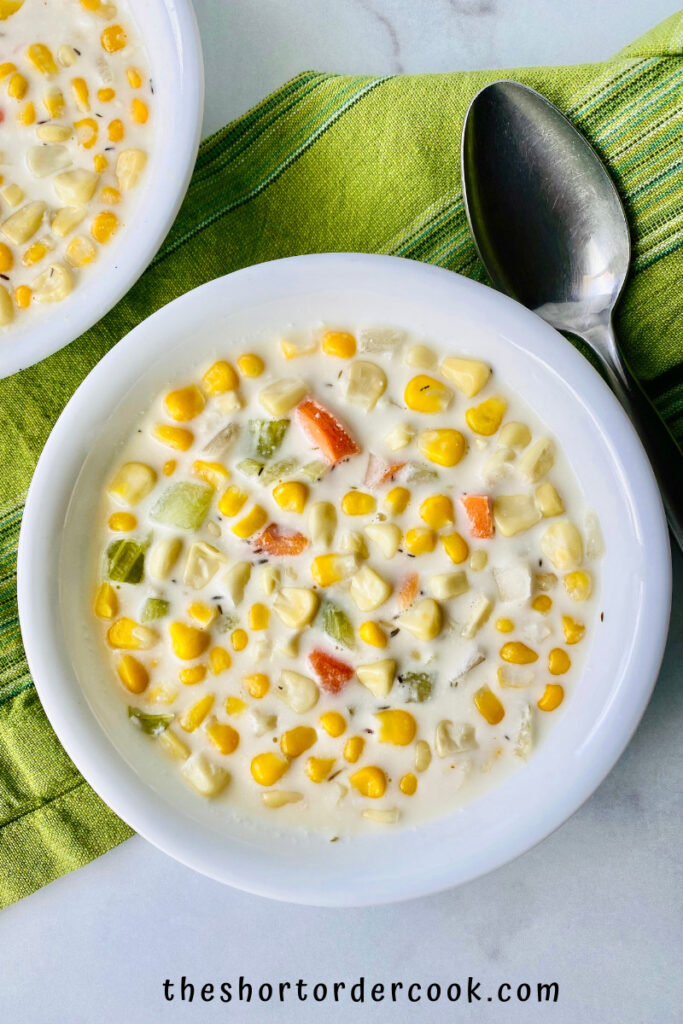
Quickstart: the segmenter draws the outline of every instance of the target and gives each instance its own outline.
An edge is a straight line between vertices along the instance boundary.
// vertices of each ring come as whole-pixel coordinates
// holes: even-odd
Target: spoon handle
[[[683,551],[683,455],[674,438],[641,387],[628,368],[621,355],[611,324],[606,324],[587,332],[585,338],[601,358],[608,383],[626,411],[644,446],[659,486],[670,529],[681,551]]]

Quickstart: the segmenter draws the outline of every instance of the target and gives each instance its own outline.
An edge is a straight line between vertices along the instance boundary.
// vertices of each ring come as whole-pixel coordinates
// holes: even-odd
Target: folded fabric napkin
[[[509,76],[536,87],[565,112],[602,155],[623,197],[633,234],[633,268],[618,312],[617,330],[630,363],[680,440],[683,426],[683,164],[680,158],[683,123],[683,13],[678,13],[605,63],[557,68],[392,77],[345,77],[311,72],[299,75],[256,108],[203,143],[187,196],[164,245],[139,282],[99,324],[62,351],[0,384],[0,906],[7,905],[118,844],[132,833],[96,796],[62,750],[43,712],[24,658],[16,608],[16,552],[24,499],[39,453],[64,404],[97,361],[129,330],[165,303],[209,280],[249,264],[307,252],[364,251],[390,254],[434,263],[485,281],[468,231],[459,179],[460,131],[469,100],[485,83]]]

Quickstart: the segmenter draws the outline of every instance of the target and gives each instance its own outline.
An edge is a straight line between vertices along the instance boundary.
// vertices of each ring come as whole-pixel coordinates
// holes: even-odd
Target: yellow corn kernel
[[[577,602],[587,600],[591,595],[593,587],[591,574],[583,570],[576,570],[563,577],[563,585],[570,599]]]
[[[566,673],[569,669],[571,665],[571,660],[567,652],[560,648],[553,648],[548,655],[548,670],[553,675],[561,675]]]
[[[469,408],[465,414],[466,423],[473,432],[485,436],[491,436],[498,430],[507,407],[506,403],[503,399],[494,397],[486,400],[477,406]]]
[[[56,63],[50,50],[45,44],[37,43],[29,46],[26,53],[26,57],[39,73],[48,76],[55,74],[58,70]]]
[[[177,463],[176,460],[168,460],[163,463],[162,469],[162,473],[167,477],[173,474],[173,473],[177,467]]]
[[[454,564],[461,564],[468,558],[469,552],[469,546],[466,540],[458,533],[454,532],[441,538],[442,544],[447,555]]]
[[[15,63],[9,62],[2,62],[0,65],[0,80],[3,80],[13,73],[17,71]]]
[[[5,243],[0,242],[0,272],[7,273],[13,268],[14,263],[14,259],[12,251]]]
[[[97,98],[99,102],[105,103],[110,102],[114,99],[116,94],[114,89],[110,88],[100,88],[97,92]]]
[[[95,615],[100,618],[109,619],[113,619],[118,611],[118,599],[115,590],[109,583],[103,582],[98,588],[95,599],[94,608]]]
[[[140,624],[128,617],[123,617],[116,620],[109,629],[107,633],[107,644],[114,649],[133,650],[145,650],[154,646],[160,638],[155,630]]]
[[[275,501],[282,510],[299,513],[303,512],[305,506],[308,498],[309,490],[306,484],[295,481],[289,481],[277,485],[272,492]]]
[[[417,730],[417,725],[414,716],[403,709],[390,709],[376,713],[375,717],[379,720],[380,725],[378,737],[378,742],[401,746],[405,746],[411,743],[415,737]]]
[[[130,111],[132,120],[137,123],[144,124],[148,121],[149,115],[149,110],[147,104],[136,96],[131,103]]]
[[[165,408],[168,414],[173,420],[180,422],[192,420],[203,410],[205,403],[204,396],[196,385],[190,385],[171,392],[166,395],[164,402]]]
[[[11,98],[19,100],[23,99],[26,94],[28,87],[28,83],[25,77],[20,72],[14,72],[8,80],[7,93]]]
[[[121,201],[121,194],[119,190],[111,186],[105,186],[100,193],[100,200],[107,205],[118,205]]]
[[[254,673],[244,677],[242,681],[249,695],[255,699],[261,699],[266,696],[270,689],[270,680],[267,674],[263,673]]]
[[[377,623],[372,621],[367,621],[362,623],[359,629],[359,635],[361,640],[365,643],[374,647],[381,648],[385,648],[388,643],[388,639],[385,633]]]
[[[74,127],[76,134],[76,139],[79,145],[86,149],[90,149],[96,144],[98,136],[98,125],[94,118],[89,117],[78,120],[74,123]]]
[[[329,758],[309,757],[306,763],[305,770],[308,777],[312,782],[319,784],[323,782],[327,779],[331,772],[335,762],[335,758]]]
[[[124,686],[131,692],[137,694],[143,693],[149,683],[149,675],[147,670],[144,665],[131,655],[124,655],[120,660],[116,666],[119,677]]]
[[[162,684],[153,688],[147,695],[148,700],[156,704],[162,704],[168,706],[174,703],[178,695],[178,690],[166,684]]]
[[[237,361],[237,365],[239,372],[243,377],[252,378],[260,377],[266,367],[260,356],[252,353],[248,353],[240,356]]]
[[[364,738],[360,736],[351,736],[346,742],[344,746],[343,755],[346,761],[350,763],[356,763],[359,759],[363,751],[365,744]]]
[[[399,790],[405,795],[411,796],[415,794],[418,785],[416,776],[412,773],[407,773],[399,780]]]
[[[454,513],[452,501],[447,495],[434,495],[425,499],[420,506],[419,513],[424,522],[433,529],[437,530],[443,527],[454,523]]]
[[[249,628],[253,631],[261,631],[268,628],[270,615],[269,610],[263,603],[256,603],[249,609]]]
[[[48,251],[48,250],[44,243],[40,242],[36,242],[31,245],[24,253],[22,257],[22,264],[27,267],[34,265],[44,258]]]
[[[65,102],[63,92],[56,86],[45,91],[43,95],[43,104],[50,118],[59,118],[63,115],[65,107]]]
[[[215,620],[219,615],[218,609],[215,605],[211,606],[199,601],[195,601],[189,605],[187,611],[189,616],[203,628],[208,628]]]
[[[71,85],[72,91],[77,108],[82,112],[85,113],[90,111],[89,91],[86,81],[81,77],[77,77],[72,80]]]
[[[405,547],[410,554],[419,555],[429,553],[434,550],[436,543],[436,535],[433,530],[426,527],[417,527],[407,530],[405,536]]]
[[[111,53],[121,50],[126,46],[127,38],[125,31],[120,24],[114,24],[106,27],[102,32],[100,38],[101,45],[105,52]]]
[[[183,669],[179,672],[179,678],[182,684],[188,686],[196,685],[205,679],[207,672],[206,666],[201,665],[197,665]]]
[[[549,595],[545,594],[541,594],[533,599],[532,604],[533,610],[545,615],[551,610],[553,602]]]
[[[511,633],[514,629],[514,625],[513,621],[508,618],[499,618],[496,622],[496,628],[499,632],[504,633]]]
[[[558,684],[547,684],[541,697],[537,703],[539,709],[546,712],[551,712],[558,708],[561,704],[564,698],[564,690],[562,686]]]
[[[311,726],[298,726],[283,733],[280,740],[280,747],[283,754],[289,758],[294,758],[298,757],[311,747],[317,741],[317,733]]]
[[[192,445],[194,441],[194,436],[192,432],[187,429],[164,424],[157,424],[153,431],[153,436],[162,443],[174,449],[182,451],[187,451]]]
[[[353,555],[342,555],[333,553],[317,556],[312,560],[310,568],[312,578],[320,587],[327,587],[349,577],[357,568],[357,558]]]
[[[192,627],[181,622],[175,621],[170,624],[169,629],[173,651],[177,657],[183,660],[194,660],[200,657],[206,650],[210,642],[210,636],[205,630]]]
[[[501,702],[488,686],[484,686],[474,693],[473,698],[476,708],[490,725],[497,725],[503,718],[505,714],[504,708]]]
[[[391,489],[386,496],[384,500],[385,505],[394,515],[399,515],[405,511],[411,496],[411,491],[403,487],[398,486]]]
[[[240,739],[239,733],[233,727],[226,723],[212,722],[206,726],[205,731],[210,741],[222,755],[228,755],[234,752],[238,747]]]
[[[248,635],[244,629],[238,628],[231,633],[231,642],[233,649],[237,652],[239,652],[246,648],[248,641]]]
[[[65,45],[60,46],[57,52],[57,58],[62,67],[70,67],[74,65],[78,59],[78,55],[74,49],[74,48],[69,45],[63,44]]]
[[[337,738],[345,732],[346,728],[346,719],[338,712],[334,711],[330,711],[320,715],[320,725],[327,734],[333,738]]]
[[[218,508],[222,515],[229,517],[235,516],[243,507],[249,495],[236,486],[230,486],[224,493],[218,503]]]
[[[82,267],[91,263],[96,257],[97,251],[94,245],[87,237],[80,235],[71,239],[66,249],[66,258],[68,263],[75,267]]]
[[[579,642],[582,638],[585,632],[585,626],[569,616],[562,616],[562,624],[565,640],[568,645],[573,645]]]
[[[252,777],[260,786],[270,786],[275,784],[285,773],[290,765],[288,761],[271,752],[267,752],[255,756],[251,762],[250,769]]]
[[[253,535],[259,529],[264,526],[268,518],[266,511],[260,505],[254,505],[247,514],[232,527],[232,531],[239,539],[246,539]]]
[[[192,465],[192,474],[200,479],[216,490],[227,481],[229,474],[227,469],[221,463],[203,460],[196,460]]]
[[[35,122],[36,118],[35,106],[30,100],[19,113],[17,116],[17,123],[22,126],[29,126]]]
[[[373,495],[358,491],[349,491],[342,497],[342,509],[346,515],[350,516],[367,515],[374,513],[376,506],[376,500]]]
[[[211,671],[213,675],[218,675],[227,670],[231,667],[232,661],[230,654],[223,648],[218,646],[212,648],[209,654],[209,663]]]
[[[179,719],[179,724],[184,731],[189,732],[195,731],[201,724],[210,712],[213,706],[215,698],[213,694],[207,694],[193,705],[185,710],[183,714]]]
[[[245,710],[246,712],[248,706],[246,702],[237,697],[229,696],[225,702],[225,709],[228,714],[232,716],[240,716]]]
[[[14,294],[16,304],[19,308],[26,309],[30,304],[32,295],[32,291],[30,287],[26,285],[22,285],[17,287]]]
[[[90,229],[92,235],[98,243],[105,244],[109,242],[118,229],[119,223],[117,216],[111,211],[102,211],[96,215],[91,224]]]
[[[132,66],[127,68],[126,75],[130,87],[136,89],[141,87],[143,80],[142,72],[137,68]]]
[[[355,336],[349,332],[339,331],[328,331],[323,334],[322,341],[322,351],[326,354],[340,358],[347,359],[352,358],[356,353],[357,348]]]
[[[202,385],[207,393],[213,395],[223,394],[237,389],[239,383],[239,379],[237,374],[233,367],[225,360],[219,360],[214,363],[204,374],[202,378]]]
[[[453,428],[439,428],[424,431],[419,435],[418,446],[421,453],[426,459],[437,465],[450,468],[458,464],[466,452],[467,444],[465,439],[461,432]]]
[[[352,786],[363,796],[374,799],[382,798],[386,790],[387,782],[386,776],[383,770],[376,766],[366,766],[353,774],[349,780]]]
[[[413,411],[428,414],[440,413],[446,410],[450,404],[453,396],[452,390],[442,382],[428,375],[420,374],[411,379],[405,388],[404,399],[406,406]]]
[[[123,123],[120,119],[114,119],[108,124],[107,133],[109,141],[115,143],[122,141],[124,137],[125,131]]]
[[[137,528],[137,519],[133,514],[125,512],[116,512],[109,517],[108,524],[110,530],[121,532],[128,532]]]
[[[99,174],[103,173],[108,167],[108,162],[106,157],[102,154],[96,154],[93,158],[93,166],[95,171]]]
[[[506,662],[519,665],[534,663],[538,658],[538,654],[522,642],[516,641],[506,643],[501,647],[500,656]]]

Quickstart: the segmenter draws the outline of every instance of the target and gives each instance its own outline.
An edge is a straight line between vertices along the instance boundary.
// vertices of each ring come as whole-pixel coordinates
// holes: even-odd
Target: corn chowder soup
[[[122,4],[91,0],[0,0],[0,315],[0,327],[8,330],[66,298],[95,267],[101,252],[129,220],[135,204],[135,188],[146,165],[153,89],[142,44]]]
[[[596,621],[596,559],[600,552],[600,531],[561,452],[532,411],[481,360],[447,355],[393,328],[335,329],[301,331],[246,350],[228,344],[215,362],[161,393],[112,468],[95,535],[98,578],[93,602],[109,670],[104,684],[119,695],[133,726],[177,764],[183,780],[204,797],[216,797],[239,810],[334,833],[414,822],[452,810],[524,763],[576,688],[583,652]]]

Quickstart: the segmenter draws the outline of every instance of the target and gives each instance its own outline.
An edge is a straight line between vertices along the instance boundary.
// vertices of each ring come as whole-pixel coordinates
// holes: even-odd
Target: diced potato
[[[297,378],[284,378],[273,382],[262,389],[258,394],[258,400],[265,410],[273,416],[280,417],[287,413],[306,395],[308,388],[305,382]]]
[[[95,192],[99,179],[99,175],[84,168],[78,168],[61,173],[54,178],[54,188],[59,199],[66,205],[79,206],[86,204],[91,200]]]
[[[485,483],[490,484],[496,483],[510,475],[512,470],[512,464],[517,456],[513,449],[505,447],[500,447],[484,462],[481,472],[481,476]]]
[[[36,232],[41,225],[46,208],[46,203],[39,201],[28,203],[4,220],[0,226],[0,231],[10,242],[16,245],[25,244]]]
[[[469,589],[469,585],[465,571],[436,574],[429,579],[429,588],[434,598],[441,600],[445,600],[457,597],[464,593]]]
[[[313,679],[295,671],[289,670],[282,670],[276,689],[277,694],[296,714],[303,714],[312,709],[319,699],[319,688]]]
[[[453,723],[449,720],[442,720],[437,724],[435,731],[434,746],[438,757],[443,758],[477,748],[477,744],[474,727],[470,724],[465,722]]]
[[[476,396],[487,383],[491,374],[491,368],[479,360],[452,357],[446,357],[440,365],[440,372],[465,395],[470,398]]]
[[[535,503],[542,516],[546,518],[552,517],[564,513],[565,509],[564,505],[560,496],[551,482],[544,482],[537,487],[534,494]]]
[[[461,631],[462,638],[470,639],[474,637],[483,624],[487,621],[493,608],[493,604],[485,595],[480,593],[475,597],[469,610],[468,616]]]
[[[356,675],[360,683],[376,697],[385,697],[391,690],[395,679],[397,664],[394,659],[384,659],[373,663],[357,666]]]
[[[80,224],[84,218],[86,213],[85,208],[73,207],[62,207],[57,211],[52,220],[51,225],[51,229],[52,233],[62,238],[66,236]]]
[[[516,689],[527,688],[532,685],[535,680],[535,672],[527,665],[503,664],[497,670],[497,677],[499,685],[504,688],[512,688]]]
[[[503,536],[510,537],[527,530],[540,520],[541,516],[531,495],[523,494],[501,495],[494,499],[493,505],[495,525]]]
[[[150,576],[159,580],[167,579],[182,549],[182,541],[177,538],[167,538],[159,541],[151,548],[147,560],[147,570]]]
[[[218,795],[225,787],[230,779],[230,772],[208,760],[203,753],[195,753],[185,761],[180,770],[187,783],[201,795],[209,798]]]
[[[549,438],[540,438],[529,447],[519,459],[517,463],[517,472],[522,479],[529,483],[535,483],[548,473],[554,463],[554,453],[555,447],[553,441]]]
[[[120,191],[126,191],[134,187],[140,175],[146,166],[147,156],[145,152],[139,149],[124,149],[118,154],[115,173]]]
[[[516,421],[510,421],[503,425],[498,435],[497,442],[499,446],[521,450],[526,447],[531,441],[531,432],[526,424]]]
[[[421,344],[417,344],[410,347],[406,352],[404,356],[404,364],[410,367],[422,369],[430,369],[436,364],[436,355],[433,350],[426,346]]]
[[[71,157],[67,148],[59,144],[45,144],[29,148],[26,153],[26,161],[27,167],[32,176],[40,178],[56,173],[71,163]]]
[[[366,542],[363,535],[356,531],[346,531],[342,533],[340,540],[340,548],[344,553],[357,555],[359,559],[367,559],[369,556]]]
[[[390,559],[394,557],[398,550],[401,540],[401,531],[395,524],[389,523],[374,523],[365,527],[365,534],[378,549],[385,558]]]
[[[393,427],[384,437],[384,442],[391,451],[396,451],[401,450],[409,445],[415,437],[416,433],[415,429],[407,423],[400,423]]]
[[[354,602],[361,611],[373,611],[380,607],[389,597],[393,591],[391,585],[372,569],[365,564],[352,578],[350,583],[349,592]]]
[[[526,602],[531,597],[531,573],[528,565],[518,564],[500,568],[493,568],[493,574],[500,600],[504,602],[519,604]]]
[[[108,486],[107,491],[118,502],[130,507],[135,506],[152,491],[157,479],[157,475],[154,469],[147,464],[135,461],[123,463]]]
[[[183,580],[184,584],[194,589],[200,589],[207,585],[227,560],[225,555],[211,544],[203,541],[191,543],[184,569]]]
[[[285,359],[292,359],[297,358],[315,353],[318,348],[318,339],[307,333],[299,332],[283,337],[280,341],[280,349]]]
[[[387,386],[387,378],[381,367],[369,361],[363,360],[354,360],[345,373],[345,397],[348,402],[359,406],[367,411],[371,411],[385,391]]]
[[[435,639],[443,629],[443,613],[439,604],[432,598],[422,598],[414,603],[411,607],[400,615],[398,621],[399,627],[408,631],[419,640],[428,641]]]
[[[260,581],[263,592],[266,596],[270,596],[277,588],[280,584],[280,570],[274,565],[268,564],[263,566],[259,574]]]
[[[245,588],[250,579],[252,568],[251,563],[244,561],[240,561],[232,565],[224,575],[222,581],[223,592],[228,600],[230,601],[233,608],[237,607],[243,599]]]
[[[583,545],[580,533],[574,524],[567,520],[562,520],[549,527],[541,536],[541,549],[556,570],[563,572],[569,572],[579,567],[583,559]]]

